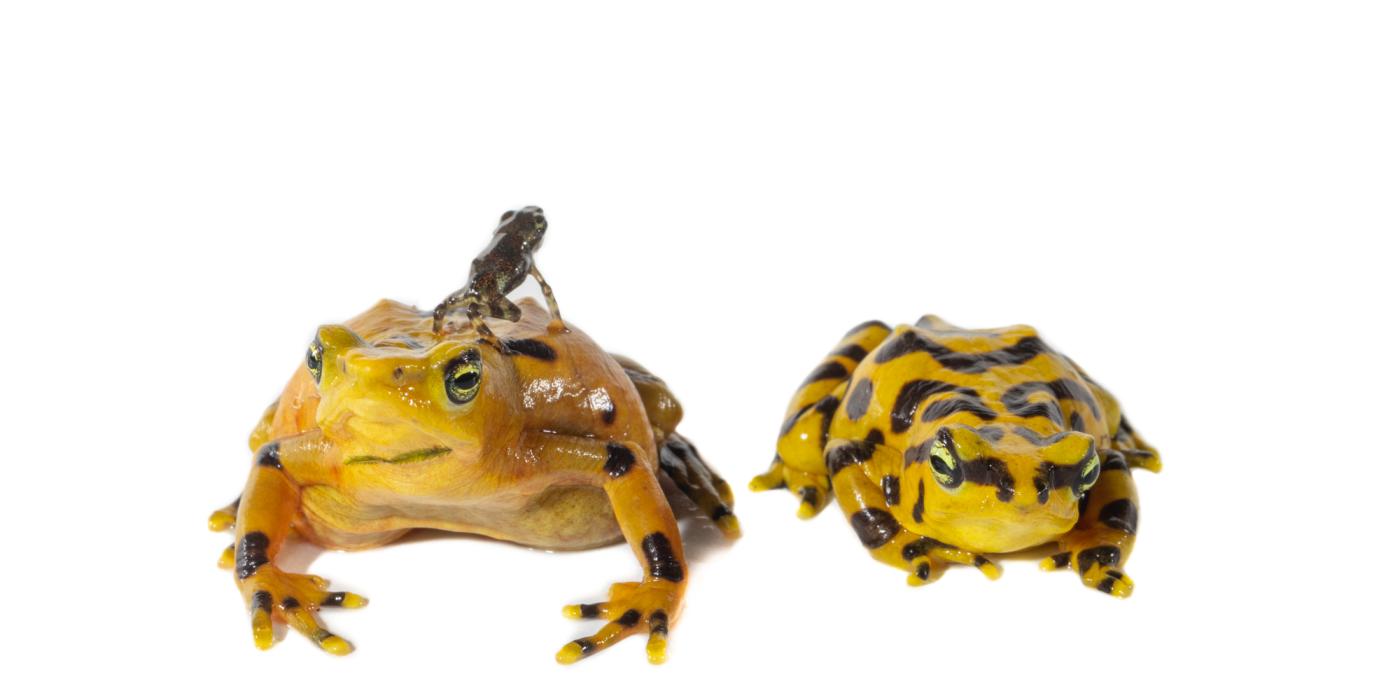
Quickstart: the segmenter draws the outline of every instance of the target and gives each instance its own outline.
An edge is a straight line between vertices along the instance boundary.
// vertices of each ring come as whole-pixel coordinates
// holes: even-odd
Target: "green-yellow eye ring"
[[[465,404],[474,399],[480,388],[482,368],[479,352],[473,348],[449,362],[444,368],[444,386],[448,399],[455,404]]]
[[[319,340],[315,340],[309,347],[306,354],[306,360],[308,369],[314,381],[319,385],[322,375],[324,356],[324,349]]]
[[[954,489],[962,484],[964,477],[960,464],[948,446],[939,442],[935,442],[930,448],[929,462],[931,470],[936,481],[946,489]]]
[[[1085,461],[1079,473],[1075,488],[1077,492],[1081,495],[1088,491],[1097,481],[1101,472],[1099,455],[1095,452],[1090,455]]]

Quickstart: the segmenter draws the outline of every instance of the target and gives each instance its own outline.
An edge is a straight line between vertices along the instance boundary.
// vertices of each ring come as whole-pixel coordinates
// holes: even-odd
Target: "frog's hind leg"
[[[1085,585],[1116,597],[1125,598],[1132,594],[1134,583],[1122,570],[1134,543],[1138,520],[1138,501],[1135,486],[1125,458],[1113,449],[1103,453],[1100,478],[1083,498],[1079,519],[1074,528],[1059,540],[1060,552],[1041,561],[1041,568],[1047,570],[1073,567]]]
[[[544,297],[552,317],[551,327],[563,328],[563,323],[559,308],[551,287],[546,281],[536,265],[532,263],[529,272],[539,285],[541,292]]]
[[[798,518],[812,518],[825,507],[830,499],[831,486],[822,456],[827,443],[830,424],[847,391],[850,375],[861,361],[892,333],[890,327],[878,321],[869,321],[851,329],[807,378],[789,404],[788,415],[781,428],[775,455],[768,471],[752,479],[749,484],[750,490],[759,491],[786,488],[800,499]]]
[[[736,539],[741,536],[739,521],[732,511],[734,500],[732,491],[727,483],[707,464],[688,440],[677,433],[670,433],[659,449],[659,465],[681,492],[701,509],[727,538]]]

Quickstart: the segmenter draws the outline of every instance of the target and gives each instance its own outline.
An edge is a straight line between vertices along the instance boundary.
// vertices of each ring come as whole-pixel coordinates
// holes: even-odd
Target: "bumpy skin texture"
[[[606,618],[600,633],[572,642],[557,654],[561,662],[572,662],[640,631],[649,632],[648,655],[653,662],[664,660],[666,635],[680,608],[688,574],[676,520],[657,479],[662,470],[732,538],[740,533],[727,486],[675,430],[682,410],[663,383],[633,361],[604,353],[583,331],[553,326],[547,313],[527,298],[518,322],[492,321],[494,341],[486,342],[469,327],[442,336],[432,332],[432,317],[406,305],[385,300],[344,325],[323,326],[281,397],[264,415],[249,441],[256,454],[242,497],[209,518],[212,530],[233,529],[236,541],[220,561],[231,569],[252,617],[255,644],[271,647],[273,622],[282,621],[333,653],[349,653],[351,644],[324,629],[314,612],[324,606],[359,607],[366,600],[346,592],[328,592],[325,579],[282,571],[275,563],[280,548],[292,532],[319,546],[354,549],[383,545],[418,527],[470,533],[551,549],[579,549],[627,540],[645,571],[641,582],[613,585],[607,602],[565,607],[566,616]]]
[[[1132,594],[1133,583],[1122,571],[1134,543],[1139,506],[1129,466],[1159,471],[1159,454],[1131,430],[1115,399],[1069,359],[1049,348],[1029,326],[968,331],[927,315],[914,326],[889,327],[873,320],[851,330],[807,379],[790,403],[771,469],[751,481],[752,490],[787,488],[800,499],[798,517],[811,518],[834,496],[859,539],[875,559],[906,571],[911,586],[934,580],[951,562],[973,566],[995,580],[1001,569],[984,554],[1011,552],[1055,541],[1060,551],[1042,562],[1042,569],[1075,568],[1085,585],[1121,598]]]

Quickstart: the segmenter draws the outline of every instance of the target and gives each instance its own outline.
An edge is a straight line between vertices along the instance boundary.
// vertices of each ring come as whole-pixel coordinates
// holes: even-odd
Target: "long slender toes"
[[[654,664],[666,663],[666,638],[670,633],[670,619],[664,612],[657,610],[647,620],[647,624],[651,629],[651,634],[647,636],[647,660]]]
[[[274,638],[271,616],[272,604],[271,594],[265,591],[258,591],[252,596],[251,611],[251,622],[254,645],[261,650],[267,650],[273,646]]]
[[[341,656],[351,653],[354,646],[347,640],[332,633],[321,625],[312,612],[304,607],[295,598],[286,598],[282,604],[283,614],[291,627],[315,643],[323,650],[334,655]]]
[[[341,591],[328,593],[321,603],[322,607],[360,608],[366,606],[369,602],[367,598],[353,593]]]
[[[624,637],[640,622],[640,613],[635,610],[629,610],[617,619],[604,625],[597,634],[578,639],[565,645],[556,654],[556,661],[562,664],[571,664],[596,653],[611,646]]]
[[[573,619],[596,619],[602,617],[606,617],[608,613],[608,605],[606,602],[592,603],[569,605],[564,606],[562,613],[566,618]]]

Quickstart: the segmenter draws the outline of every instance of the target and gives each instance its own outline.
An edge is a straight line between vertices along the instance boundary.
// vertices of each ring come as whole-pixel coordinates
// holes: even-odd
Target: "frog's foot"
[[[1003,572],[998,564],[979,554],[961,549],[935,539],[926,537],[919,537],[902,546],[900,557],[914,568],[909,579],[910,585],[921,585],[931,580],[929,574],[933,571],[939,571],[940,566],[945,568],[949,564],[960,564],[974,567],[990,580],[998,580]]]
[[[741,536],[739,521],[732,511],[734,497],[729,485],[707,464],[688,440],[679,434],[670,433],[659,449],[659,466],[683,494],[709,516],[719,530],[729,539],[736,539]]]
[[[1122,559],[1121,548],[1111,545],[1079,546],[1062,543],[1062,551],[1043,560],[1040,565],[1043,570],[1049,571],[1074,566],[1085,585],[1118,598],[1128,598],[1134,590],[1134,582],[1118,566]]]
[[[800,519],[810,519],[822,510],[831,500],[831,486],[829,477],[824,471],[815,473],[798,469],[786,464],[776,456],[769,471],[753,478],[749,484],[750,491],[762,491],[786,488],[801,500],[797,515]]]
[[[260,649],[269,649],[274,643],[273,626],[274,619],[278,618],[332,655],[345,655],[354,650],[350,642],[324,628],[315,612],[324,607],[360,608],[367,604],[367,599],[353,593],[327,591],[329,581],[317,576],[283,572],[271,565],[264,565],[248,577],[239,581],[239,586],[250,609],[254,643]]]
[[[574,619],[604,619],[609,620],[596,634],[578,639],[567,644],[556,653],[556,660],[562,664],[570,664],[604,649],[627,637],[644,630],[649,633],[646,651],[649,661],[655,665],[665,662],[669,623],[678,611],[681,597],[681,589],[675,582],[656,580],[639,583],[619,583],[610,588],[608,602],[564,606],[564,616]]]
[[[228,505],[212,512],[208,518],[207,524],[209,529],[214,532],[227,531],[232,531],[235,527],[237,511],[241,500],[241,496]]]

